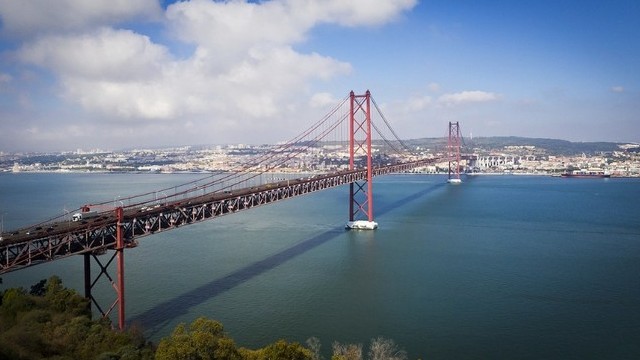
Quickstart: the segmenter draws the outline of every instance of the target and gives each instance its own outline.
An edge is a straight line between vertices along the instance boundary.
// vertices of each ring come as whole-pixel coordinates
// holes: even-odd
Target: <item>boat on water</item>
[[[449,182],[447,183],[456,184],[460,184],[462,183],[461,179],[457,178],[451,178],[447,180]]]
[[[378,223],[374,221],[361,220],[357,220],[355,221],[348,221],[345,227],[347,229],[368,230],[372,230],[377,228],[378,227]]]
[[[574,170],[570,172],[566,172],[559,175],[562,177],[569,178],[608,178],[611,176],[608,172],[601,170],[587,170],[581,169],[583,170]]]

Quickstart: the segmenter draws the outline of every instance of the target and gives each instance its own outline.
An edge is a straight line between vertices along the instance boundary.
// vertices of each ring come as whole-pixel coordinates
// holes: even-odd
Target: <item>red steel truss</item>
[[[368,221],[373,221],[372,164],[371,141],[371,123],[370,92],[368,89],[364,95],[355,95],[353,91],[350,92],[350,120],[349,124],[350,142],[350,155],[349,170],[353,171],[356,167],[356,156],[360,156],[359,160],[365,159],[366,164],[358,164],[361,166],[365,165],[367,174],[366,179],[350,183],[350,194],[349,221],[357,220],[358,216],[365,216]]]
[[[84,253],[84,277],[85,297],[91,300],[92,304],[95,305],[103,317],[108,317],[116,306],[118,311],[118,328],[123,331],[125,327],[124,265],[124,250],[126,246],[123,234],[124,216],[124,211],[122,207],[115,208],[115,227],[113,227],[115,234],[115,251],[106,264],[102,263],[97,255],[103,254],[106,249],[102,249]],[[117,295],[115,300],[107,310],[103,310],[96,298],[92,294],[92,289],[102,277],[106,278],[114,289]],[[92,257],[100,268],[100,272],[94,280],[91,276],[91,261]],[[115,258],[116,261],[117,277],[115,282],[108,272],[109,267]]]
[[[448,179],[460,179],[460,163],[461,157],[460,153],[461,139],[459,123],[457,122],[449,122],[449,131],[447,148],[448,166]]]

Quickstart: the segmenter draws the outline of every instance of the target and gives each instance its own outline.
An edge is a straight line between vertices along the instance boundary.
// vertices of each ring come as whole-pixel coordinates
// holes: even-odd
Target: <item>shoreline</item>
[[[130,171],[124,170],[95,170],[85,171],[63,170],[47,170],[17,171],[5,170],[0,172],[0,175],[5,174],[130,174],[134,175],[145,174],[161,175],[200,174],[206,175],[209,174],[222,173],[220,174],[231,172],[228,170],[196,170],[190,171],[186,170],[182,171],[148,171],[134,170]],[[537,172],[479,172],[475,173],[465,173],[460,176],[474,177],[475,176],[541,176],[560,177],[559,173]],[[287,175],[312,174],[322,174],[322,173],[311,171],[283,171],[277,172],[262,173],[264,175],[278,174]],[[428,176],[437,175],[439,176],[448,175],[448,173],[419,172],[400,172],[388,174],[391,175],[423,175]],[[611,175],[611,178],[640,178],[640,175]]]

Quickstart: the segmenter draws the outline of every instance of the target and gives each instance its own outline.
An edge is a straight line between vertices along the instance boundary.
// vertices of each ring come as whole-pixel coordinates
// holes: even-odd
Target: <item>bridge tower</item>
[[[350,183],[350,192],[349,221],[346,226],[347,228],[358,229],[375,229],[378,225],[373,219],[373,205],[372,176],[373,178],[371,143],[372,139],[371,132],[371,117],[370,92],[368,89],[364,95],[355,95],[353,91],[350,92],[349,147],[350,156],[349,165],[349,170],[355,170],[357,165],[361,168],[366,165],[366,179]]]
[[[457,184],[461,183],[460,174],[460,163],[461,157],[460,152],[461,142],[461,138],[459,122],[449,122],[449,130],[447,147],[448,159],[448,182],[450,183]]]
[[[125,247],[123,233],[123,216],[124,214],[122,206],[115,209],[117,222],[115,232],[116,238],[115,251],[106,264],[103,264],[95,253],[87,252],[83,254],[84,258],[84,277],[85,297],[91,300],[103,317],[108,317],[117,305],[118,319],[118,328],[123,331],[125,327],[125,308],[124,285],[124,251]],[[104,310],[99,304],[97,300],[92,294],[92,289],[102,277],[107,278],[116,293],[116,298],[107,310]],[[93,258],[100,268],[100,272],[96,278],[92,278],[91,271],[91,258]],[[117,276],[115,282],[108,272],[108,268],[115,259],[116,261],[116,270]]]

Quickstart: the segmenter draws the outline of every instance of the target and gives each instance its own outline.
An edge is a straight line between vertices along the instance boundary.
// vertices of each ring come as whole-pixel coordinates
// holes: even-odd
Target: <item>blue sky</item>
[[[178,2],[147,0],[128,1],[96,0],[20,1],[0,0],[0,151],[58,151],[99,148],[112,149],[224,143],[273,143],[291,138],[320,118],[351,90],[361,93],[369,89],[398,134],[407,138],[444,136],[448,121],[460,121],[464,136],[515,136],[557,138],[579,141],[640,142],[640,2],[633,0],[593,1],[564,0],[556,1],[335,0],[317,1],[290,0],[217,2],[206,0]]]

